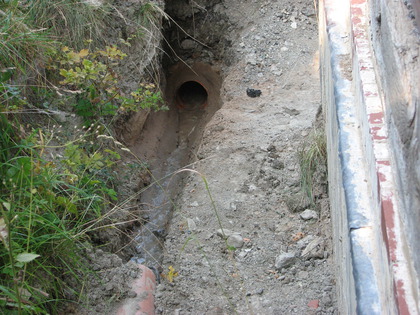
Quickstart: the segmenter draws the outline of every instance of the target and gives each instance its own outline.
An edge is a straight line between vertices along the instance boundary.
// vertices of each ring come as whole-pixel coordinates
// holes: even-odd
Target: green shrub
[[[123,91],[119,86],[119,77],[117,67],[120,60],[124,59],[127,55],[115,46],[106,46],[104,50],[98,50],[91,52],[87,49],[83,49],[77,52],[65,46],[52,60],[50,68],[59,71],[60,75],[64,78],[60,83],[76,94],[74,105],[75,110],[78,115],[84,117],[88,124],[97,119],[104,116],[114,116],[118,113],[133,111],[135,112],[141,109],[149,109],[158,110],[167,109],[163,104],[163,100],[160,93],[154,84],[140,84],[138,89],[129,93]]]

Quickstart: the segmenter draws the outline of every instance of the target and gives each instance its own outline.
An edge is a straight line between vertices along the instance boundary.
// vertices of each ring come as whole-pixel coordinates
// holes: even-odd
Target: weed
[[[0,72],[5,72],[5,71],[17,68],[21,71],[25,71],[25,69],[32,66],[34,60],[43,58],[46,51],[52,47],[52,42],[45,31],[45,29],[38,29],[32,26],[23,13],[17,9],[13,9],[9,6],[5,12],[2,9],[4,5],[0,7]]]
[[[145,27],[150,28],[150,26],[157,27],[155,26],[160,25],[160,19],[163,17],[167,19],[168,17],[166,14],[160,7],[153,3],[149,2],[150,3],[146,3],[140,8],[139,12],[140,24],[144,26]]]
[[[50,30],[51,36],[72,47],[80,50],[85,45],[85,41],[89,40],[96,45],[103,44],[105,36],[103,32],[107,15],[109,14],[107,6],[103,5],[99,7],[91,5],[86,2],[78,0],[36,0],[30,2],[26,10],[29,17],[40,27]]]
[[[19,109],[26,105],[27,103],[26,99],[22,96],[21,90],[17,87],[7,83],[11,76],[11,72],[0,72],[0,109],[2,112],[9,111],[14,111]]]
[[[178,276],[178,272],[176,271],[175,270],[173,266],[169,266],[168,269],[169,271],[166,273],[162,273],[162,275],[169,283],[173,283],[174,279],[174,278]]]
[[[317,180],[313,176],[319,171],[326,172],[327,156],[327,152],[325,135],[323,130],[314,130],[298,151],[298,158],[300,167],[301,175],[301,186],[313,204],[315,202],[314,185]]]
[[[141,109],[152,109],[156,110],[167,109],[163,104],[163,100],[160,93],[154,84],[140,84],[138,89],[130,93],[124,93],[118,86],[119,77],[116,68],[120,60],[124,59],[127,55],[115,46],[108,46],[103,50],[99,49],[91,52],[87,49],[83,49],[77,52],[66,46],[52,59],[56,62],[51,62],[50,69],[59,70],[60,74],[64,79],[60,83],[64,85],[76,94],[74,106],[76,113],[80,116],[84,117],[87,124],[91,124],[92,120],[104,116],[114,116],[118,113],[137,111]]]
[[[109,149],[103,149],[98,145],[86,146],[84,141],[96,135],[97,128],[90,127],[77,139],[63,145],[65,156],[52,161],[45,158],[45,153],[54,134],[47,134],[39,130],[34,130],[24,138],[19,137],[16,130],[7,120],[4,115],[0,115],[3,131],[0,138],[0,173],[2,180],[0,184],[0,253],[0,289],[4,298],[0,299],[0,306],[11,309],[15,308],[21,313],[25,311],[45,313],[54,306],[64,290],[74,290],[56,273],[72,274],[83,279],[84,270],[80,270],[80,246],[87,236],[86,225],[101,219],[102,211],[112,201],[116,201],[116,193],[109,185],[108,174],[104,174],[102,170],[111,168],[120,157],[118,153]]]

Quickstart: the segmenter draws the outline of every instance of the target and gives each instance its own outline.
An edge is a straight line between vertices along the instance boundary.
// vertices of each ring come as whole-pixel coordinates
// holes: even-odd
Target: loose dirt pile
[[[164,275],[156,294],[158,314],[332,314],[336,314],[334,268],[332,257],[330,217],[325,183],[319,185],[316,193],[317,205],[311,205],[301,191],[298,153],[313,130],[320,106],[320,98],[317,56],[317,21],[313,1],[241,1],[231,0],[207,6],[192,3],[190,13],[184,11],[184,20],[194,19],[194,15],[204,10],[210,20],[215,13],[224,18],[216,35],[210,30],[211,36],[220,36],[218,44],[228,43],[232,47],[223,49],[226,60],[222,63],[224,81],[222,94],[223,106],[214,116],[204,130],[203,139],[184,189],[177,203],[165,242],[165,254],[162,266]],[[247,97],[246,88],[260,89],[263,95],[253,98]],[[193,46],[183,40],[185,50]],[[195,22],[198,30],[205,20]],[[208,190],[201,176],[208,182]]]

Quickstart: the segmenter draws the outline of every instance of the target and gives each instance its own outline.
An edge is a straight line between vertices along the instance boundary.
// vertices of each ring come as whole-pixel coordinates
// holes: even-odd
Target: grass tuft
[[[65,44],[77,49],[83,48],[85,40],[91,40],[95,44],[104,43],[104,37],[105,22],[108,11],[106,6],[94,6],[83,1],[73,0],[37,0],[32,1],[28,9],[28,15],[37,27],[49,29],[54,39],[59,40]]]
[[[319,180],[315,178],[316,173],[320,171],[322,172],[326,172],[327,158],[326,138],[323,130],[318,129],[314,129],[298,151],[298,157],[301,174],[301,186],[303,190],[307,195],[313,204],[315,201],[314,184]]]
[[[16,11],[9,8],[7,11],[0,10],[0,71],[3,72],[7,70],[16,68],[21,71],[24,71],[29,66],[33,64],[34,60],[41,58],[42,59],[46,51],[52,47],[52,41],[47,34],[44,29],[32,28],[25,17],[20,11]]]

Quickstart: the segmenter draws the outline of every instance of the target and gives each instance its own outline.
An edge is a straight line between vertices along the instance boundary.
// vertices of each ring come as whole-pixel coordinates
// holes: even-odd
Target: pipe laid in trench
[[[214,114],[222,105],[220,97],[221,79],[217,70],[207,64],[197,63],[191,66],[180,64],[174,65],[169,69],[166,83],[165,98],[169,107],[169,111],[150,114],[138,139],[138,146],[143,151],[145,147],[152,148],[147,152],[140,152],[150,162],[150,168],[155,179],[159,180],[159,184],[151,185],[141,196],[141,204],[148,205],[149,209],[145,209],[149,214],[148,222],[139,230],[136,239],[137,256],[131,259],[139,263],[139,267],[142,271],[141,277],[132,283],[132,290],[137,293],[137,297],[124,299],[116,314],[154,314],[154,291],[156,284],[156,279],[151,269],[158,270],[163,253],[161,236],[164,235],[172,213],[174,204],[171,199],[182,190],[182,179],[171,176],[190,163],[201,140],[202,132]],[[149,270],[144,264],[151,266]]]
[[[194,110],[202,107],[202,108],[207,106],[208,93],[206,88],[200,83],[196,81],[186,81],[180,85],[176,92],[175,102],[179,108],[190,110]]]
[[[142,134],[138,141],[138,151],[149,163],[154,179],[159,180],[159,184],[152,185],[142,193],[141,200],[142,210],[148,213],[148,222],[140,229],[136,238],[136,247],[137,255],[134,260],[156,267],[162,256],[162,242],[173,208],[174,204],[171,200],[182,188],[181,177],[172,175],[190,163],[195,156],[195,152],[199,146],[204,128],[213,115],[221,106],[220,94],[221,80],[217,71],[212,66],[202,63],[197,63],[191,66],[183,64],[176,64],[167,70],[165,97],[170,111],[164,112],[151,113],[145,124]]]

